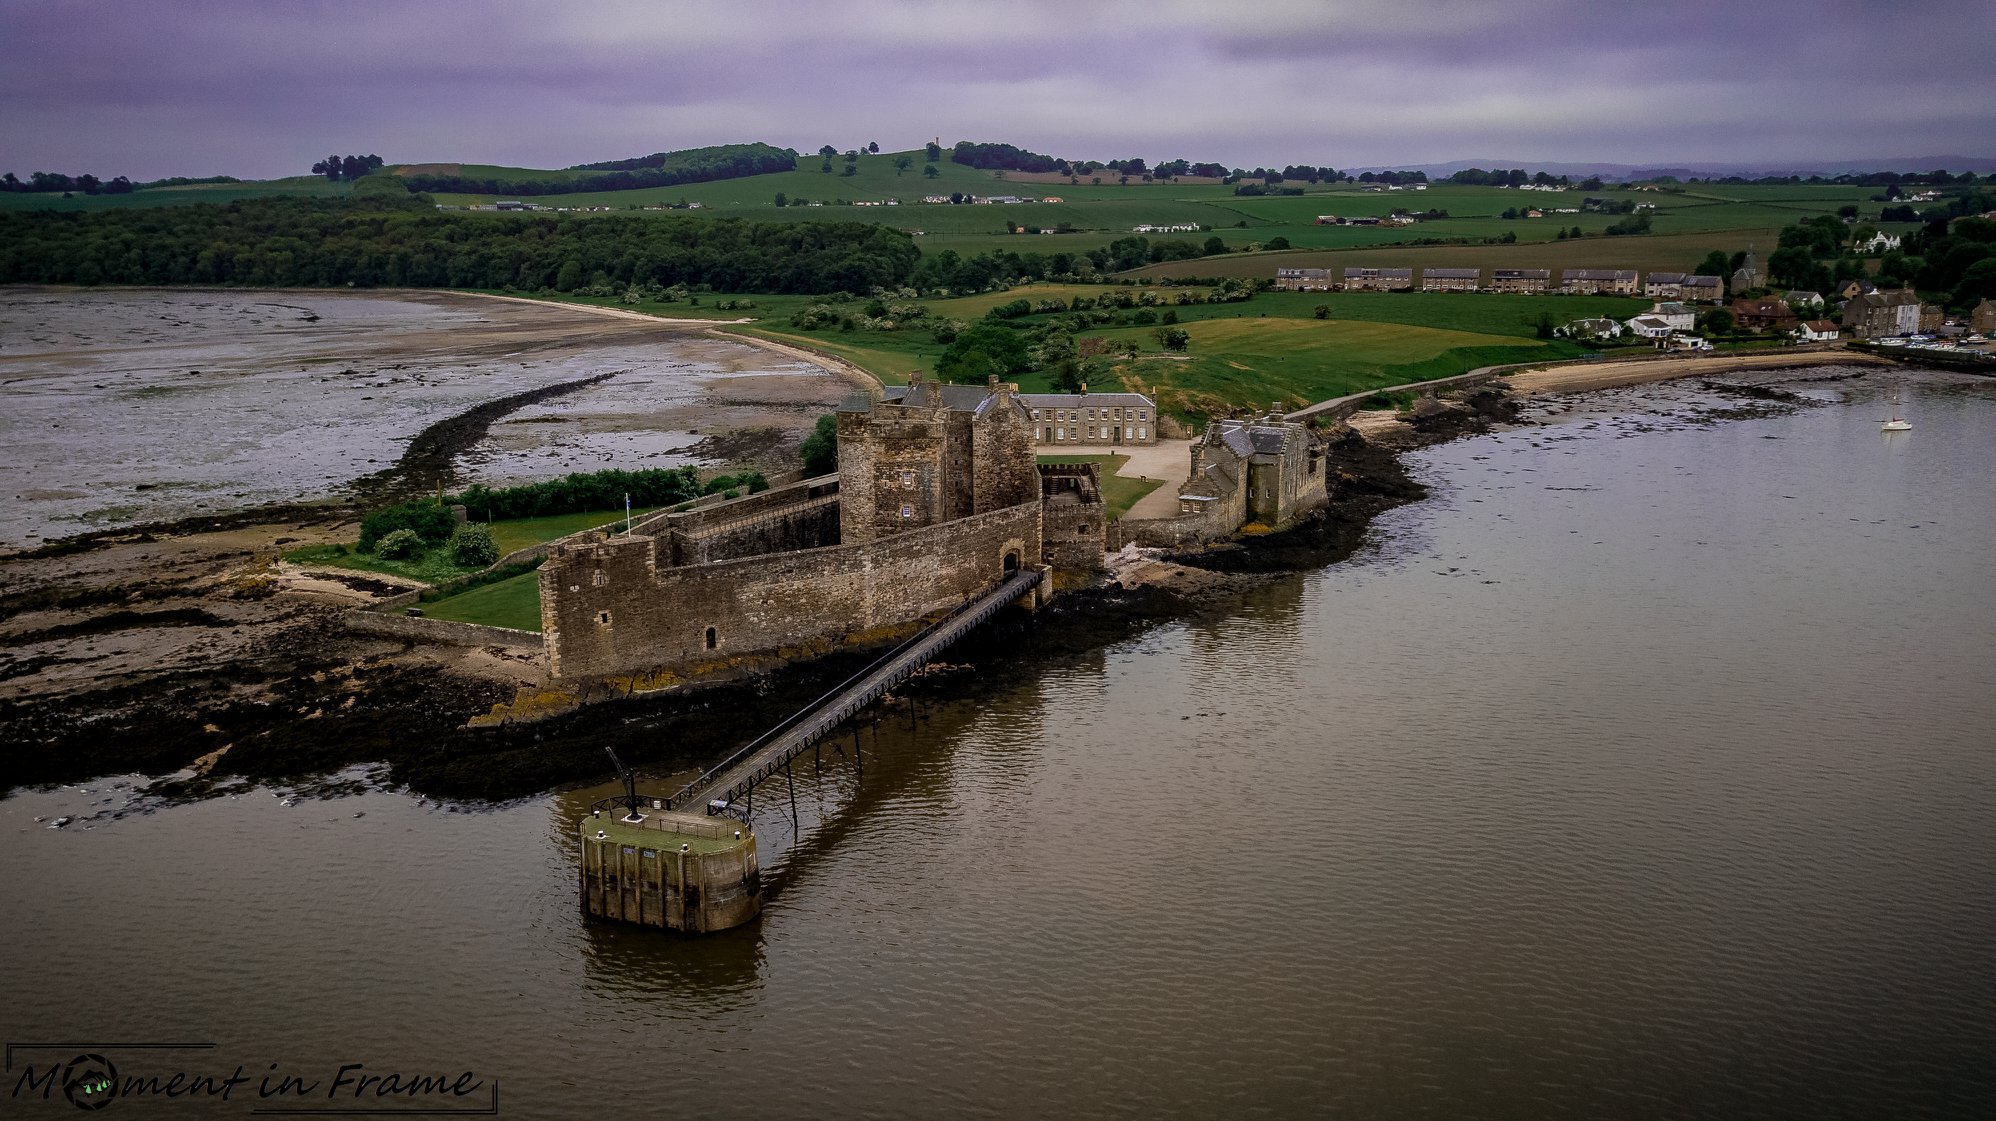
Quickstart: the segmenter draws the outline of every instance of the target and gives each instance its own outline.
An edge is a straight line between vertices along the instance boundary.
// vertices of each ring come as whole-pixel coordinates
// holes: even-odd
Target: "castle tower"
[[[878,402],[854,397],[838,413],[841,543],[854,544],[1036,500],[1040,494],[1029,413],[1012,386],[993,382],[983,387],[942,384],[915,373],[906,388],[889,387]]]

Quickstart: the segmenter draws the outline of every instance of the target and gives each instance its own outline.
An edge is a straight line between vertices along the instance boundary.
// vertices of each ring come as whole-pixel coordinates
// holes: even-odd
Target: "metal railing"
[[[760,767],[720,789],[720,801],[727,803],[772,774],[792,757],[904,679],[943,648],[1040,583],[1043,575],[1036,569],[1013,574],[996,589],[962,603],[942,619],[930,625],[712,767],[662,801],[661,809],[676,810],[715,788],[720,781],[801,727],[810,726],[788,750],[776,753]]]

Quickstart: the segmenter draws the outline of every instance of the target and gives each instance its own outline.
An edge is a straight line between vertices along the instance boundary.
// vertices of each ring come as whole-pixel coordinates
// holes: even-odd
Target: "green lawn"
[[[383,573],[435,585],[480,570],[456,565],[444,547],[433,547],[411,558],[389,559],[359,552],[355,544],[340,546],[314,546],[287,552],[284,559],[297,563]],[[589,512],[499,521],[491,524],[494,540],[502,556],[538,543],[555,540],[579,531],[621,521],[623,510]],[[633,517],[649,513],[657,507],[642,507],[633,510]]]
[[[423,604],[422,608],[426,616],[444,619],[537,632],[541,629],[541,615],[538,571],[531,571],[445,598]]]
[[[1118,519],[1146,495],[1163,484],[1163,480],[1150,480],[1127,478],[1117,473],[1130,458],[1126,455],[1112,453],[1099,455],[1040,455],[1037,462],[1051,464],[1096,463],[1100,468],[1100,485],[1103,499],[1112,520]]]

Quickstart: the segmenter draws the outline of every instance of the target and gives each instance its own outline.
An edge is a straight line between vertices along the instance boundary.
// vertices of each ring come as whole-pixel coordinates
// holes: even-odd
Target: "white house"
[[[1657,302],[1646,316],[1661,319],[1675,331],[1689,332],[1695,328],[1696,311],[1688,305],[1680,302]]]
[[[1889,235],[1881,231],[1874,234],[1872,238],[1858,246],[1860,252],[1876,254],[1897,250],[1901,247],[1901,238],[1896,235]]]
[[[1815,320],[1802,323],[1794,332],[1800,342],[1836,341],[1840,333],[1838,325],[1831,320]]]
[[[1671,324],[1659,317],[1652,315],[1634,317],[1626,322],[1631,333],[1641,337],[1660,340],[1668,338],[1675,333]]]

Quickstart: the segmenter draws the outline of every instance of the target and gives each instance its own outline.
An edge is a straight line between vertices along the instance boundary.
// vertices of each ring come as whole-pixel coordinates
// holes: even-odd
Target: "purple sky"
[[[758,140],[801,149],[988,139],[1075,158],[1210,159],[1241,166],[1308,162],[1342,167],[1485,159],[1656,164],[1996,154],[1996,4],[1921,0],[1693,0],[1641,5],[1604,0],[1200,0],[989,0],[934,4],[909,0],[630,0],[0,0],[0,170],[261,177],[300,173],[328,152],[378,153],[390,162],[463,161],[551,167],[705,144]]]

